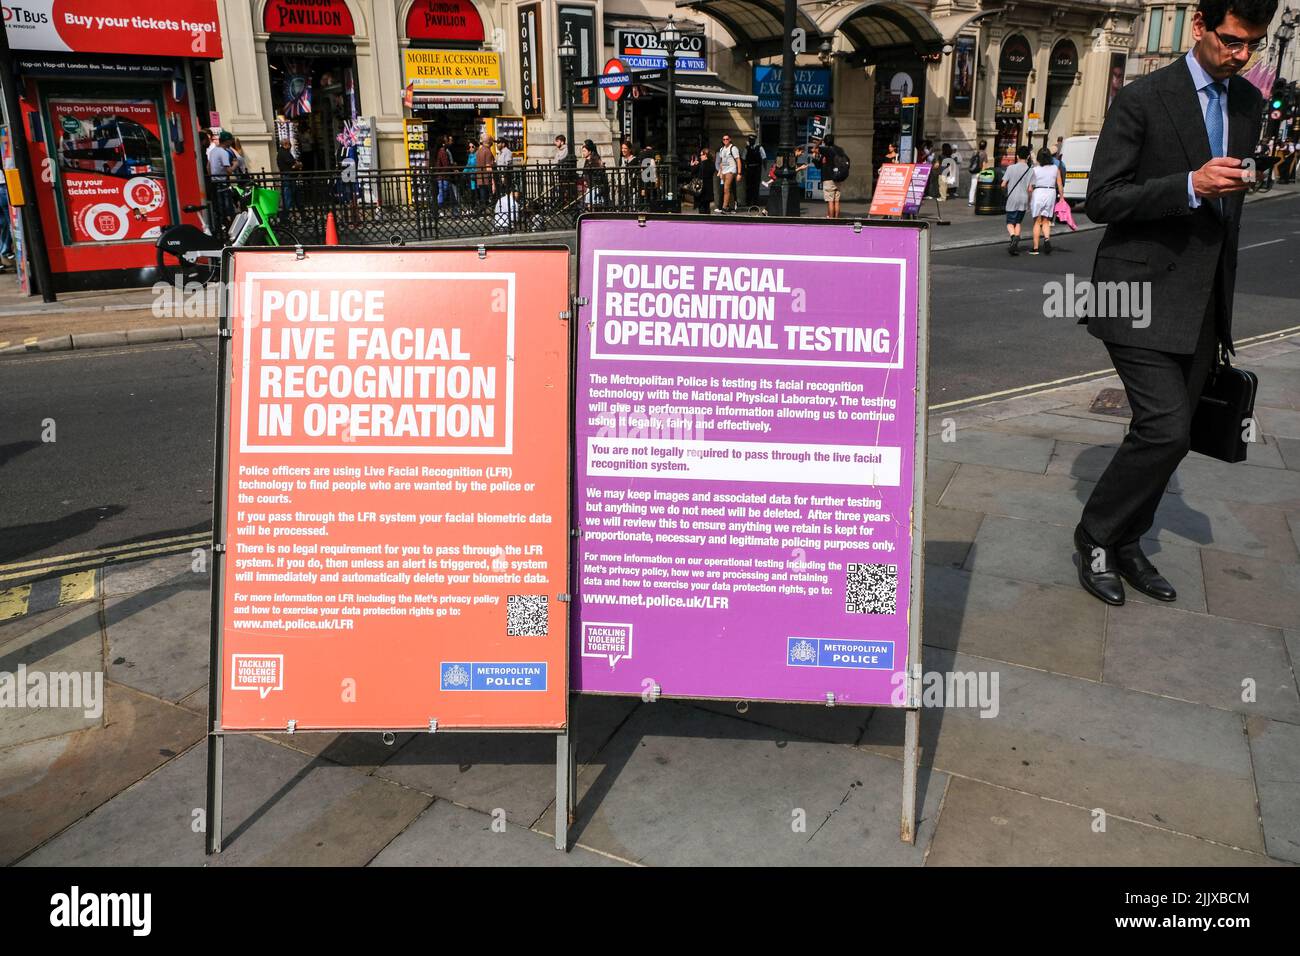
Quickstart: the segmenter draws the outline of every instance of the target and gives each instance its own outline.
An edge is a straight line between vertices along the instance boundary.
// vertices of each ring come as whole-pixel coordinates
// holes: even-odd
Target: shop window
[[[1149,54],[1158,52],[1160,47],[1164,17],[1164,7],[1152,7],[1148,15],[1148,29],[1146,50]]]

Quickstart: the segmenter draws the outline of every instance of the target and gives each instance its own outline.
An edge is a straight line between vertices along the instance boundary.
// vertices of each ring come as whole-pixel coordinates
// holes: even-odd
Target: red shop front
[[[55,291],[150,285],[156,278],[155,238],[169,226],[184,221],[203,227],[198,213],[184,213],[184,206],[204,203],[203,155],[199,145],[194,86],[196,66],[222,56],[216,0],[27,0],[22,7],[4,7],[7,35],[18,65],[20,106]]]

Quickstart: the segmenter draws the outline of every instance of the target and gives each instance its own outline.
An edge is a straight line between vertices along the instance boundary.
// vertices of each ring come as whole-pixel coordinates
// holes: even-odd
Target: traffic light
[[[1287,85],[1283,80],[1279,79],[1274,82],[1271,93],[1269,109],[1275,111],[1280,110],[1284,107],[1285,95]]]

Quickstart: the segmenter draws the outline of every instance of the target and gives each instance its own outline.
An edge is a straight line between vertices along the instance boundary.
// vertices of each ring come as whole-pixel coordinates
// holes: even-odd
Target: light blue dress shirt
[[[1209,108],[1210,98],[1207,88],[1216,81],[1204,69],[1195,56],[1193,50],[1189,50],[1185,58],[1198,94],[1203,120]],[[1222,114],[1223,137],[1220,146],[1220,155],[1227,156],[1228,121],[1227,82],[1222,80],[1225,92],[1218,99],[1218,104]],[[1195,193],[1192,184],[1193,172],[1189,172],[1187,183],[1189,206],[1194,209],[1200,207],[1202,200]]]

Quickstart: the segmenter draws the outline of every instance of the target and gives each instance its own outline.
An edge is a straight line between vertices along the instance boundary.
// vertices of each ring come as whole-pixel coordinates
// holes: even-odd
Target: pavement
[[[1244,346],[1238,363],[1259,373],[1259,437],[1245,464],[1225,465],[1193,454],[1182,464],[1144,545],[1180,593],[1173,605],[1132,596],[1124,607],[1108,608],[1078,588],[1070,538],[1079,510],[1124,432],[1124,419],[1090,411],[1098,390],[1119,386],[1114,376],[933,415],[927,475],[924,671],[997,675],[997,715],[968,707],[924,708],[917,839],[911,846],[899,842],[903,714],[891,709],[680,701],[574,695],[570,718],[580,763],[578,816],[568,854],[553,849],[554,742],[545,735],[400,734],[390,746],[374,733],[238,735],[227,741],[225,853],[205,861],[203,839],[209,580],[206,551],[128,561],[0,593],[0,671],[102,673],[103,711],[38,707],[16,710],[0,721],[0,863],[29,865],[450,864],[583,865],[1142,865],[1261,866],[1300,861],[1300,341],[1294,336]]]
[[[14,278],[0,275],[0,355],[38,351],[57,351],[187,339],[216,335],[218,314],[215,286],[206,294],[172,288],[115,290],[61,294],[56,303],[46,304],[36,297],[19,294]],[[1004,243],[1007,239],[1002,215],[977,215],[963,195],[944,202],[927,199],[919,217],[931,223],[932,252]],[[1299,194],[1300,185],[1278,185],[1268,192],[1247,195],[1250,203]],[[841,218],[867,217],[869,201],[842,202]],[[804,217],[814,219],[824,216],[825,203],[810,201],[803,204]],[[528,237],[533,242],[564,242],[572,233],[549,233]],[[1079,209],[1075,214],[1078,231],[1084,232],[1099,228]],[[462,245],[474,240],[457,239],[413,244],[417,246]],[[485,245],[520,241],[520,236],[483,237]],[[1056,230],[1064,233],[1065,227],[1057,224]]]

